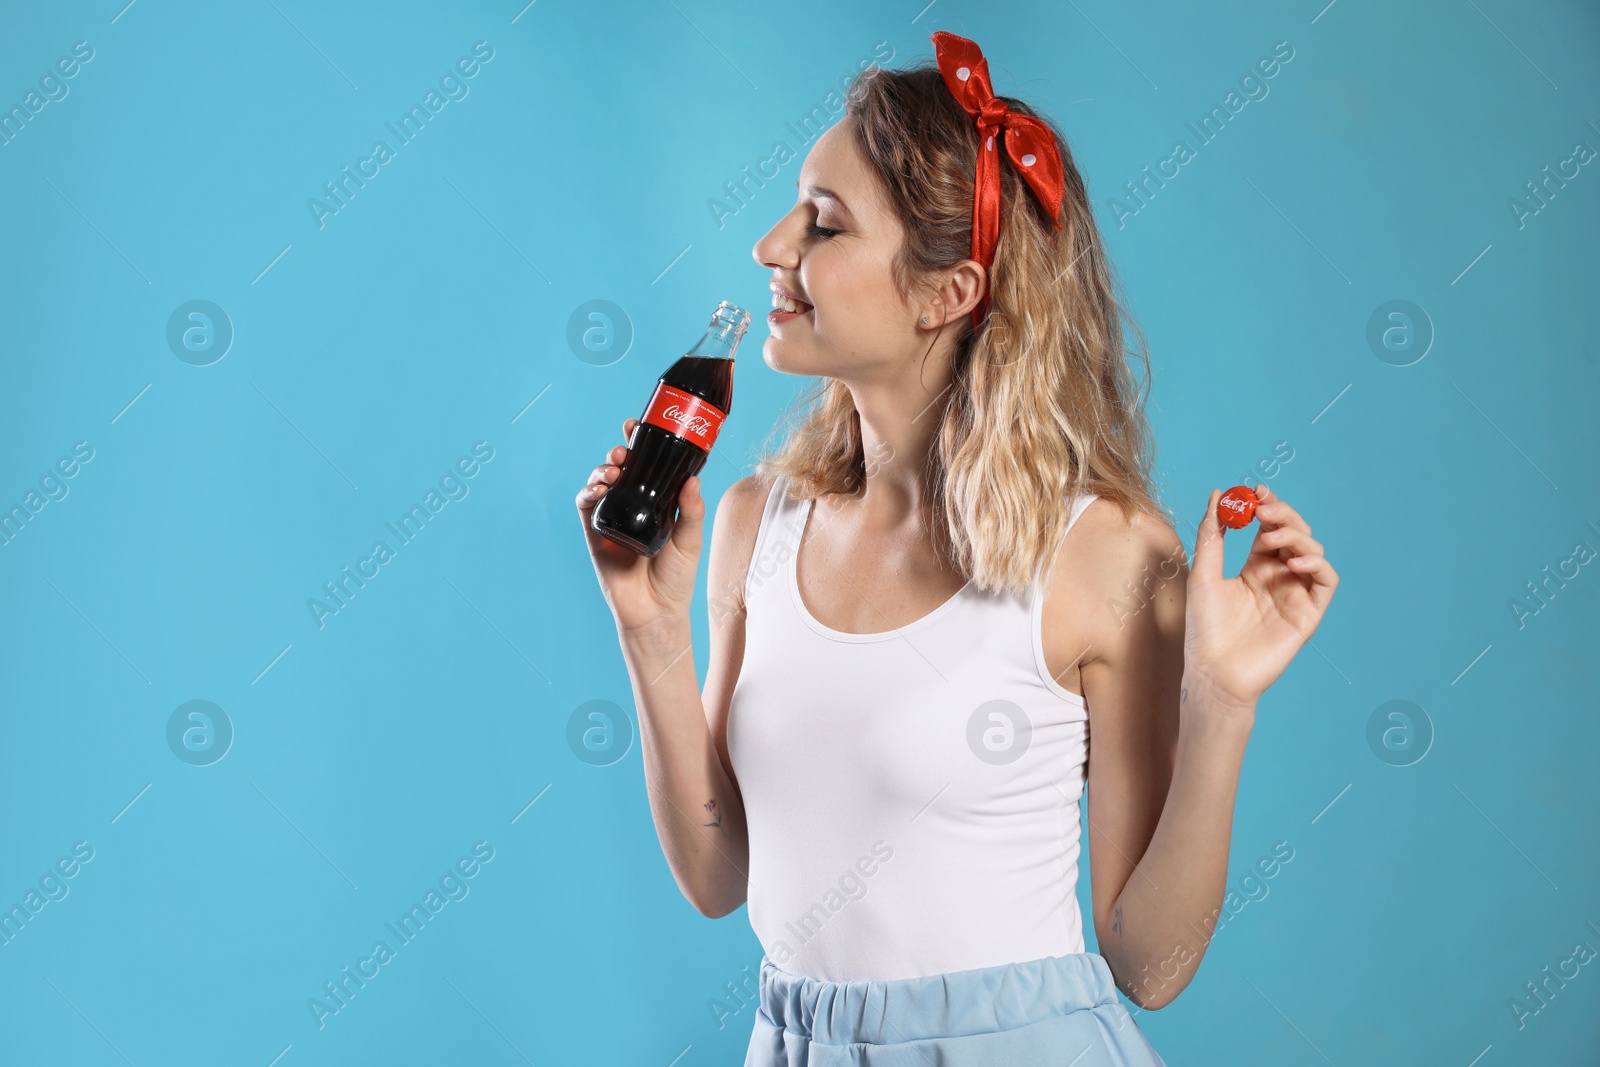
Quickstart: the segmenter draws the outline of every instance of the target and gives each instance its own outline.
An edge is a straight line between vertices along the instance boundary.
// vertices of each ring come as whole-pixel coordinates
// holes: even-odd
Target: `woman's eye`
[[[808,225],[808,230],[812,236],[824,239],[829,239],[838,235],[843,231],[822,227],[813,223]]]

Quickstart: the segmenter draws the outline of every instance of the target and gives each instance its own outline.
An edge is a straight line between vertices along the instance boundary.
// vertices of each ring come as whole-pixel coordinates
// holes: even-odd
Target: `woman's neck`
[[[933,465],[930,461],[948,395],[946,384],[932,390],[920,384],[914,388],[900,386],[879,389],[852,385],[851,391],[860,420],[866,481],[857,498],[873,526],[888,528],[901,527],[915,515],[920,526],[931,520],[935,495],[929,473]]]

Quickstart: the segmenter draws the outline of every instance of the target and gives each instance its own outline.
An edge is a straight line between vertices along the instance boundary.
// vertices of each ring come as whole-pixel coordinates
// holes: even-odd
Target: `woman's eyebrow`
[[[837,193],[827,188],[813,184],[806,192],[812,199],[827,199],[832,201],[847,215],[851,214],[849,207]],[[797,189],[799,184],[797,180]]]

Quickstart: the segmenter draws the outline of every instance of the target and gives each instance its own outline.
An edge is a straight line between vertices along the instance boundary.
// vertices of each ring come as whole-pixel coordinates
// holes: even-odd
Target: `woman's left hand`
[[[1260,695],[1277,679],[1318,627],[1340,579],[1305,520],[1264,485],[1258,485],[1257,530],[1249,555],[1236,578],[1224,578],[1223,528],[1216,511],[1222,491],[1214,488],[1201,523],[1187,585],[1185,667],[1186,684],[1206,684],[1211,702],[1252,711]]]

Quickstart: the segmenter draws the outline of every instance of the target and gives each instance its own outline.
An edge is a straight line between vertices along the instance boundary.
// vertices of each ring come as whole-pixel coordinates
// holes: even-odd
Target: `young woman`
[[[1215,488],[1197,528],[1193,566],[1150,489],[1147,427],[1122,339],[1120,307],[1083,183],[1057,130],[1018,99],[992,96],[985,60],[972,41],[935,33],[938,66],[864,72],[851,87],[845,117],[816,141],[798,174],[799,200],[753,248],[775,295],[763,357],[778,372],[820,378],[808,411],[778,449],[724,495],[713,527],[707,577],[712,647],[703,695],[691,651],[690,609],[707,510],[697,477],[685,484],[672,541],[652,560],[593,535],[587,517],[628,456],[616,445],[575,501],[633,682],[651,807],[662,848],[683,894],[705,916],[722,917],[745,903],[764,952],[748,1065],[1160,1064],[1115,992],[1148,1010],[1168,1005],[1193,978],[1221,910],[1237,781],[1258,700],[1316,628],[1339,580],[1304,518],[1262,486],[1253,548],[1239,576],[1225,580]],[[1096,953],[1086,953],[1076,894],[1080,798],[1086,784]]]

